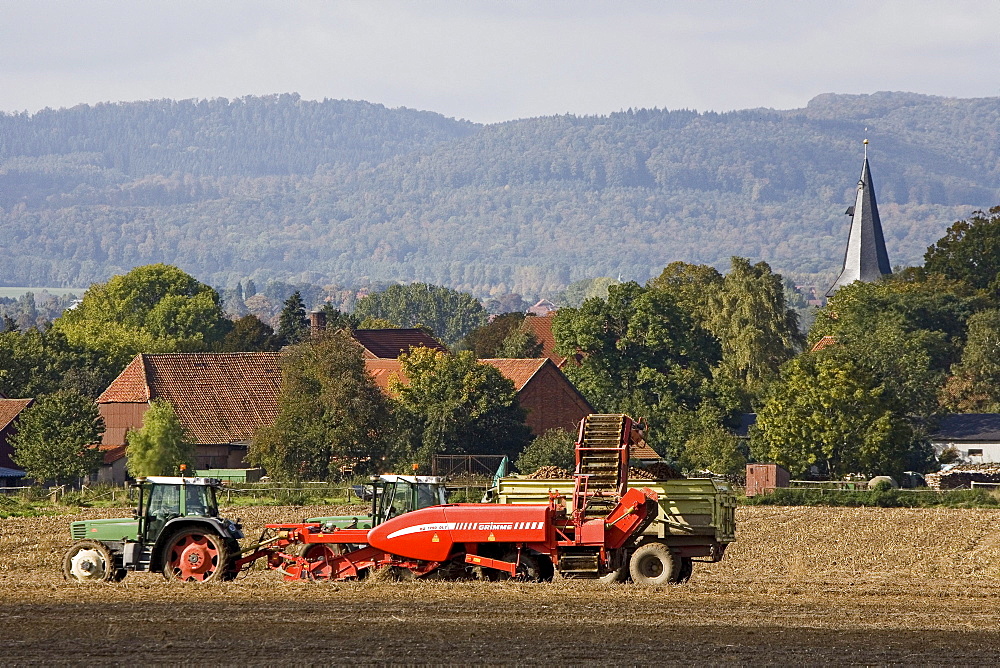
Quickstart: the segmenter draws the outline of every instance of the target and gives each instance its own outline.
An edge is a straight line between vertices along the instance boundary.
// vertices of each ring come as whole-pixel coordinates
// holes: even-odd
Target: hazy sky
[[[0,0],[0,111],[31,111],[105,101],[205,98],[296,92],[308,99],[363,99],[393,107],[404,106],[482,122],[564,113],[603,114],[631,107],[687,108],[718,111],[754,107],[795,108],[823,92],[860,93],[894,90],[960,97],[1000,96],[1000,1],[867,1],[805,0],[776,2],[506,1],[300,1],[136,0],[92,1]]]

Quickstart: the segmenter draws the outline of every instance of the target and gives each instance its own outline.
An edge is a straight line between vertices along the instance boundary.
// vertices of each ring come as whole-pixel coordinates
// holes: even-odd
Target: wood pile
[[[1000,464],[992,463],[982,464],[959,464],[941,472],[925,474],[925,479],[928,486],[933,489],[940,489],[945,490],[949,489],[970,488],[972,482],[993,483],[1000,483]]]
[[[563,468],[556,466],[542,466],[534,472],[525,476],[528,479],[564,479],[572,477],[573,473]]]

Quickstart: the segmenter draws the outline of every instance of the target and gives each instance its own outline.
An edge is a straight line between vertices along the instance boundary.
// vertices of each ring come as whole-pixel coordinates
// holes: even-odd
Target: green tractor
[[[71,523],[71,535],[76,540],[63,559],[64,577],[81,582],[121,581],[129,571],[161,572],[166,579],[201,582],[232,579],[239,572],[234,563],[240,554],[239,539],[244,537],[239,522],[218,517],[216,492],[222,485],[221,480],[205,478],[170,477],[137,478],[138,502],[132,518],[121,518],[79,521]]]
[[[444,479],[440,477],[384,474],[373,478],[369,484],[356,487],[355,491],[360,498],[371,501],[371,511],[370,515],[317,517],[305,519],[305,523],[320,523],[326,531],[335,528],[356,528],[369,529],[395,516],[423,508],[447,503],[447,498]]]

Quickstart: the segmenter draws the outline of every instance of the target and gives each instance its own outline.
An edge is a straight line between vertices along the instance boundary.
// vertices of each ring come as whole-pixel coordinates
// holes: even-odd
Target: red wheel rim
[[[306,568],[313,578],[320,579],[330,579],[334,573],[334,567],[332,562],[339,556],[332,547],[324,544],[314,544],[304,552],[303,557],[310,562]]]
[[[172,547],[168,558],[171,569],[178,579],[186,581],[203,581],[212,576],[218,566],[219,549],[203,535],[196,535],[185,536]]]

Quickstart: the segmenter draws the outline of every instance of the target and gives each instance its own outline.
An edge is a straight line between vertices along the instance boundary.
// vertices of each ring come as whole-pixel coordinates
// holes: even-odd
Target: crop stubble
[[[718,663],[723,662],[952,663],[994,662],[1000,646],[1000,511],[939,509],[801,508],[739,508],[739,538],[720,564],[697,564],[691,583],[652,590],[582,581],[539,584],[470,582],[284,583],[276,573],[256,571],[231,583],[197,586],[168,583],[158,576],[131,574],[122,584],[83,586],[63,581],[59,569],[71,519],[122,515],[122,511],[83,510],[78,516],[0,520],[0,644],[6,664],[45,662],[203,662],[251,664],[298,663]],[[226,515],[241,515],[251,536],[266,522],[340,512],[340,508],[237,508]]]

